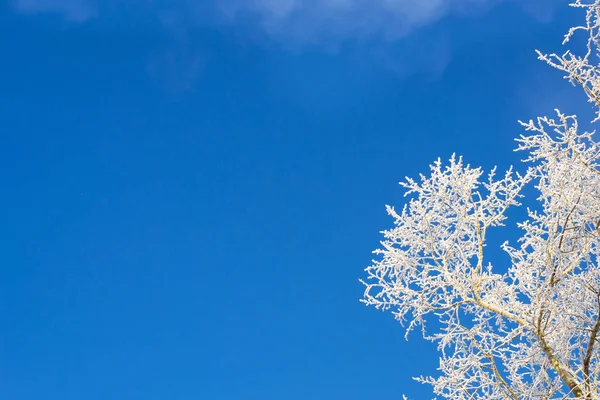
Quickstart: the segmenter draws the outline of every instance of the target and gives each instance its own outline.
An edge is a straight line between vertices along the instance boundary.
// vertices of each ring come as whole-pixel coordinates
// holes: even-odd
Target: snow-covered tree
[[[451,399],[558,399],[567,398],[600,399],[600,145],[591,132],[581,131],[576,118],[557,111],[557,116],[521,123],[527,133],[519,138],[517,150],[526,153],[522,175],[511,170],[498,176],[494,169],[488,174],[463,162],[462,158],[453,156],[447,164],[437,160],[430,168],[430,173],[415,180],[408,178],[403,184],[410,199],[400,212],[389,206],[388,211],[395,221],[392,229],[385,231],[377,259],[366,270],[364,303],[389,311],[410,331],[419,326],[425,339],[437,342],[440,353],[439,376],[415,378],[420,382],[432,384],[435,395]],[[578,1],[572,5],[586,12],[586,24],[570,29],[563,44],[584,33],[588,48],[581,56],[568,51],[562,55],[538,53],[540,58],[565,73],[565,77],[573,83],[582,86],[594,107],[600,106],[600,0]],[[493,265],[486,254],[488,231],[504,225],[508,208],[519,205],[529,184],[534,186],[538,196],[527,210],[528,219],[518,224],[522,237],[515,243],[505,242],[501,247],[507,254],[501,265]],[[436,321],[424,328],[427,320]]]

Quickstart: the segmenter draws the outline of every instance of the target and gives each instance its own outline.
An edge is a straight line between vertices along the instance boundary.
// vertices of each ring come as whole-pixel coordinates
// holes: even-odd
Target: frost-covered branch
[[[565,36],[563,45],[567,44],[580,32],[587,33],[586,50],[583,55],[577,55],[568,50],[561,55],[553,53],[547,54],[537,51],[539,59],[544,61],[553,67],[565,72],[565,78],[574,84],[578,84],[582,86],[590,102],[594,104],[596,107],[600,107],[600,73],[599,54],[598,50],[600,47],[600,1],[586,2],[578,0],[570,6],[583,9],[586,11],[585,25],[578,26],[571,28]],[[600,118],[600,110],[599,108],[595,122]]]
[[[373,264],[366,269],[364,303],[383,310],[390,310],[406,329],[406,335],[420,327],[424,338],[436,342],[441,353],[439,377],[417,377],[420,382],[431,384],[436,395],[451,399],[550,399],[573,398],[600,399],[600,170],[600,145],[591,132],[581,130],[575,117],[557,111],[554,118],[543,117],[522,124],[526,134],[519,137],[517,150],[525,154],[526,173],[518,174],[511,169],[498,177],[494,169],[488,174],[465,163],[461,157],[453,156],[446,164],[438,160],[430,167],[430,172],[416,180],[408,178],[402,184],[409,200],[400,211],[388,206],[387,211],[394,220],[394,227],[383,232],[384,238]],[[567,78],[582,85],[594,106],[600,106],[600,67],[596,64],[600,42],[600,0],[587,4],[577,1],[573,6],[586,10],[586,25],[571,29],[565,40],[567,44],[580,31],[588,33],[587,51],[582,57],[571,54],[539,56],[553,66],[566,72]],[[520,205],[526,185],[533,185],[539,195],[528,202],[527,219],[517,224],[522,233],[516,244],[505,242],[501,247],[509,257],[496,267],[486,256],[489,229],[503,229],[509,208]]]

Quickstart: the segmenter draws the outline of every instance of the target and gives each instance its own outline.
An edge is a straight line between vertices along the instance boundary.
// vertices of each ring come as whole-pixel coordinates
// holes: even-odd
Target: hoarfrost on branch
[[[510,169],[499,177],[495,170],[487,174],[454,156],[446,164],[436,160],[428,174],[417,180],[407,178],[403,185],[410,200],[401,210],[387,207],[395,226],[386,231],[375,261],[366,270],[364,302],[379,309],[390,310],[407,329],[406,334],[418,327],[426,339],[436,342],[441,353],[438,377],[416,377],[419,382],[431,384],[436,395],[451,399],[560,399],[567,398],[600,399],[600,146],[591,132],[581,131],[575,116],[566,115],[557,110],[555,117],[521,123],[526,133],[519,138],[517,150],[525,153],[526,172],[519,174]],[[565,44],[583,32],[588,36],[585,54],[578,56],[568,51],[562,55],[538,53],[540,58],[565,73],[565,78],[583,88],[594,107],[600,107],[600,0],[587,3],[578,1],[571,6],[583,9],[586,14],[586,25],[572,28],[565,37]],[[485,254],[488,230],[503,226],[508,208],[519,205],[525,185],[534,185],[539,195],[536,206],[527,210],[528,219],[518,224],[522,234],[517,243],[503,243],[507,265],[494,267]],[[428,316],[436,320],[435,329],[424,327]]]

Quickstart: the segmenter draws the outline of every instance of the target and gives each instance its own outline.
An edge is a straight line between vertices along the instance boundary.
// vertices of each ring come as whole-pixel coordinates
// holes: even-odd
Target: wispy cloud
[[[455,39],[448,36],[446,32],[437,30],[436,22],[447,16],[454,15],[465,17],[477,16],[502,3],[513,3],[544,21],[549,20],[557,4],[565,7],[569,0],[208,0],[204,1],[192,0],[13,0],[15,11],[24,14],[50,13],[60,15],[74,23],[83,23],[88,20],[109,18],[117,16],[123,21],[132,20],[136,21],[147,20],[157,22],[172,40],[167,48],[151,57],[148,63],[148,74],[177,91],[185,91],[194,86],[206,65],[206,55],[190,37],[195,27],[215,25],[240,29],[246,41],[267,39],[278,43],[287,49],[302,50],[313,45],[323,50],[336,49],[346,41],[353,40],[363,44],[367,56],[376,59],[378,65],[404,76],[420,71],[436,76],[442,73],[451,60]],[[434,28],[420,30],[418,40],[399,40],[427,26]]]
[[[82,21],[102,14],[102,10],[113,8],[136,10],[143,13],[154,12],[159,13],[167,10],[186,15],[201,15],[206,21],[206,13],[210,14],[214,20],[227,24],[248,24],[261,30],[269,36],[302,44],[324,41],[375,36],[394,39],[405,35],[417,28],[431,24],[449,14],[476,14],[498,3],[514,1],[527,9],[534,9],[543,13],[545,18],[552,9],[552,4],[565,0],[210,0],[201,6],[196,2],[189,0],[52,0],[16,0],[16,10],[25,13],[41,13],[46,12],[61,13],[69,20]]]
[[[475,11],[499,1],[497,0],[218,0],[218,7],[230,21],[254,21],[268,34],[301,42],[314,42],[336,38],[362,38],[375,35],[390,38],[396,38],[406,35],[416,28],[429,24],[450,13]]]

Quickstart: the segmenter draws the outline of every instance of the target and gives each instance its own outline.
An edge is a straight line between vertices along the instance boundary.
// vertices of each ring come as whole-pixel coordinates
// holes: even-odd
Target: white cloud
[[[130,17],[138,22],[145,18],[150,21],[159,21],[173,39],[174,46],[152,57],[148,67],[150,75],[184,91],[198,79],[206,61],[204,56],[195,49],[196,44],[187,42],[188,32],[193,26],[220,25],[241,28],[241,32],[252,32],[250,41],[261,41],[265,35],[287,49],[300,50],[313,46],[335,52],[345,40],[355,40],[366,44],[367,54],[403,76],[425,69],[433,74],[440,74],[451,60],[454,40],[445,31],[430,35],[424,30],[419,32],[418,40],[398,40],[419,28],[431,25],[447,15],[475,16],[501,3],[512,3],[542,20],[548,21],[557,5],[565,8],[570,0],[203,0],[14,0],[16,11],[27,14],[42,13],[62,14],[66,20],[80,23],[92,18],[101,18],[118,15],[125,22]]]
[[[522,7],[547,16],[557,3],[564,3],[569,0],[210,0],[202,2],[190,0],[15,0],[17,11],[25,13],[61,13],[68,19],[74,21],[83,21],[98,14],[104,9],[126,9],[130,12],[151,13],[159,13],[167,10],[188,17],[196,15],[204,21],[211,18],[205,14],[211,14],[213,19],[228,24],[252,24],[274,38],[290,41],[297,44],[318,43],[323,41],[378,36],[394,39],[406,35],[415,29],[432,23],[449,14],[475,14],[498,3],[505,2],[514,2]]]
[[[322,39],[357,38],[380,35],[390,38],[396,38],[404,35],[416,28],[432,23],[448,13],[476,11],[502,0],[217,0],[217,5],[229,21],[251,20],[257,23],[269,34],[303,42],[317,42]]]

